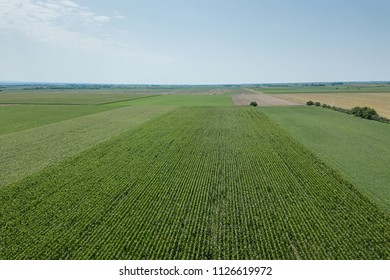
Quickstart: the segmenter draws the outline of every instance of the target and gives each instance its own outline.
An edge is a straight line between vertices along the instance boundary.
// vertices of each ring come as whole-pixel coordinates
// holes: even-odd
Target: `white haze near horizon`
[[[390,80],[390,53],[388,49],[390,38],[388,31],[390,24],[390,1],[289,1],[285,0],[265,1],[236,0],[232,1],[181,1],[177,0],[157,1],[113,1],[79,0],[68,1],[56,0],[0,0],[0,60],[2,64],[0,71],[0,81],[13,81],[79,83],[166,84],[216,84],[333,81],[373,81]]]

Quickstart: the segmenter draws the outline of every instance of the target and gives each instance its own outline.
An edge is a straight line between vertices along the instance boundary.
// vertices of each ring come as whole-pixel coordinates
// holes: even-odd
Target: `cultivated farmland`
[[[2,221],[0,231],[0,258],[13,259],[37,258],[48,259],[354,259],[390,259],[390,218],[359,192],[354,187],[256,109],[228,107],[190,107],[177,109],[104,143],[18,182],[2,188],[0,194],[0,212]]]
[[[0,113],[0,118],[2,121],[0,128],[0,135],[37,127],[44,125],[84,116],[109,110],[112,108],[104,106],[76,105],[25,105],[21,106],[17,105],[7,105],[1,106]]]
[[[72,85],[70,90],[61,91],[61,98],[53,90],[7,89],[0,96],[9,103],[21,105],[1,106],[0,151],[0,259],[390,259],[390,223],[388,177],[388,125],[356,118],[326,109],[300,106],[278,107],[234,107],[232,102],[244,94],[270,98],[268,94],[251,94],[243,87],[192,86],[140,87],[79,90]],[[284,98],[280,94],[273,99]]]
[[[341,171],[355,186],[359,187],[362,192],[370,197],[381,206],[390,210],[390,178],[388,170],[390,165],[390,130],[388,124],[361,119],[352,116],[322,108],[306,107],[284,107],[264,108],[261,110],[303,143],[304,145],[312,150],[328,164],[337,170]]]
[[[230,95],[213,95],[198,94],[200,95],[193,94],[189,95],[179,94],[168,94],[166,95],[160,95],[147,98],[138,99],[130,100],[108,104],[106,106],[143,106],[147,105],[168,106],[232,106],[232,99]]]
[[[55,91],[51,90],[52,91],[35,92],[37,91],[8,91],[0,93],[0,104],[37,104],[66,105],[78,105],[111,103],[119,101],[134,99],[149,97],[154,95],[154,93],[149,93],[149,94],[133,92],[129,93],[96,93],[96,91],[89,93],[78,91]]]
[[[234,105],[239,106],[248,106],[251,102],[255,102],[260,106],[287,106],[302,105],[302,103],[300,102],[289,100],[284,99],[277,96],[270,95],[268,94],[256,93],[252,93],[250,94],[246,93],[244,94],[240,94],[232,95],[232,98]]]
[[[292,102],[297,102],[304,103],[310,100],[317,101],[333,106],[340,107],[348,109],[358,106],[362,107],[367,106],[373,108],[377,111],[379,115],[390,118],[390,93],[321,93],[315,94],[305,93],[303,94],[278,94],[277,96],[283,99],[288,100]]]
[[[0,136],[0,151],[1,155],[0,162],[0,187],[38,171],[48,165],[54,164],[70,156],[74,156],[88,148],[113,137],[159,115],[167,112],[174,107],[164,106],[156,107],[150,106],[146,108],[132,107],[116,108],[112,110],[57,122],[12,133],[6,134]],[[31,124],[32,128],[36,124]],[[22,109],[18,107],[18,111]]]
[[[304,104],[309,100],[316,101],[332,106],[341,107],[347,109],[358,106],[363,107],[367,106],[375,109],[381,116],[389,118],[390,116],[390,88],[389,84],[373,84],[365,83],[361,84],[341,83],[341,85],[323,85],[319,86],[305,85],[271,86],[265,87],[248,88],[248,90],[262,94],[272,95],[276,98],[295,103]]]

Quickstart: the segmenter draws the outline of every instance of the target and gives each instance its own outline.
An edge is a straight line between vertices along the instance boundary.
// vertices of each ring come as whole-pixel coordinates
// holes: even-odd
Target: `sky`
[[[390,81],[390,0],[378,0],[293,0],[149,0],[0,0],[0,81],[76,83],[143,84],[218,84],[352,81]]]

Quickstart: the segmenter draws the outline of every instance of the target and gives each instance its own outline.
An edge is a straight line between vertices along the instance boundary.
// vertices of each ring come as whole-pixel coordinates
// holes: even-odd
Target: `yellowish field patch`
[[[305,102],[310,100],[328,104],[328,105],[345,108],[349,109],[356,106],[361,106],[359,107],[367,106],[373,108],[377,111],[379,115],[390,118],[390,93],[324,93],[316,93],[314,94],[278,94],[277,96],[286,100],[298,102]]]
[[[44,125],[11,133],[0,135],[0,188],[8,184],[13,183],[42,169],[50,165],[58,163],[67,158],[75,156],[87,149],[99,144],[136,127],[144,122],[173,110],[176,107],[170,106],[129,106],[107,111]]]

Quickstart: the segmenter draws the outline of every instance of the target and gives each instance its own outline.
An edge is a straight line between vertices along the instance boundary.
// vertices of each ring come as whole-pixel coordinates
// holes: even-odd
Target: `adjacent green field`
[[[108,106],[145,105],[157,105],[180,106],[232,106],[233,104],[230,95],[199,95],[191,94],[187,95],[183,94],[169,94],[165,95],[160,95],[147,98],[126,101],[110,104]]]
[[[2,122],[0,129],[0,135],[40,126],[65,120],[109,110],[112,109],[105,106],[60,105],[14,105],[10,106],[0,106],[0,118]]]
[[[101,104],[147,97],[151,96],[154,94],[136,93],[96,93],[96,91],[87,93],[87,92],[80,90],[79,92],[71,91],[38,91],[0,92],[0,104],[45,104],[61,105],[69,104],[67,105],[90,104]]]
[[[341,113],[321,108],[305,107],[282,107],[274,108],[261,108],[262,112],[278,122],[278,124],[288,131],[298,139],[307,147],[313,151],[334,168],[345,174],[346,178],[360,189],[364,193],[390,211],[390,173],[389,169],[390,163],[390,126],[386,124],[362,119]]]
[[[0,189],[0,259],[390,259],[390,218],[375,205],[292,137],[262,114],[260,110],[252,108],[216,107],[189,108],[177,109],[110,140],[61,163]]]
[[[76,155],[82,151],[110,138],[134,127],[152,118],[165,113],[174,107],[162,106],[146,106],[142,108],[138,107],[126,107],[67,120],[49,124],[0,136],[0,187],[32,174],[38,171],[48,165],[57,163],[65,158]],[[23,125],[30,125],[35,124],[40,120],[31,119],[31,122],[25,119]],[[68,111],[69,115],[64,112],[63,116],[69,117],[72,113]],[[24,105],[17,109],[22,110],[26,107]],[[70,111],[73,106],[69,106]]]

